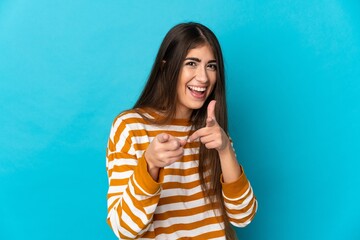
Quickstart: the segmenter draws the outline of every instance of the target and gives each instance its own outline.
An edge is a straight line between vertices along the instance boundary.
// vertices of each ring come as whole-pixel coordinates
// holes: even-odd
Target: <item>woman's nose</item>
[[[208,81],[208,78],[206,70],[204,67],[200,67],[197,69],[196,76],[196,80],[200,82],[204,82],[204,83]]]

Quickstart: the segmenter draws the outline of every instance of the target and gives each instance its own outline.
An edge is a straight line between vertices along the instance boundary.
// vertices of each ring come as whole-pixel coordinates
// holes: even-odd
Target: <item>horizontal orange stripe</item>
[[[112,179],[110,180],[110,184],[108,185],[113,186],[120,186],[127,185],[129,181],[129,179],[127,178],[123,179]]]
[[[148,124],[144,119],[139,116],[140,117],[132,117],[124,119],[124,118],[121,120],[127,124],[139,123],[144,124]]]
[[[191,154],[189,155],[184,155],[182,159],[182,162],[197,161],[199,161],[199,154]]]
[[[224,202],[227,202],[235,204],[241,204],[250,194],[251,196],[252,191],[250,190],[244,197],[240,199],[235,201],[229,200],[225,198],[224,197]],[[239,197],[241,196],[249,189],[250,185],[249,183],[245,184],[249,187],[248,188],[244,188],[244,191],[240,193],[239,192]]]
[[[156,236],[154,231],[146,231],[148,232],[144,233],[145,234],[140,237],[145,238],[155,239]]]
[[[109,161],[111,161],[115,159],[127,158],[128,159],[133,159],[137,160],[136,155],[134,155],[124,152],[112,152],[114,153],[110,153],[107,157]]]
[[[194,215],[205,212],[205,211],[212,210],[211,205],[212,204],[207,204],[205,205],[188,209],[177,210],[173,210],[165,212],[160,214],[156,214],[156,220],[165,220],[174,217],[181,217],[188,216],[190,219],[192,215]]]
[[[114,192],[112,193],[108,193],[107,195],[107,199],[112,198],[110,197],[116,196],[121,197],[122,196],[122,192]]]
[[[133,146],[136,152],[137,151],[143,151],[147,149],[149,145],[149,142],[145,142],[147,143],[134,143]]]
[[[220,231],[213,231],[204,233],[197,236],[192,237],[191,239],[194,240],[199,240],[210,239],[217,238],[225,236],[225,232],[222,230],[218,230]],[[182,240],[189,239],[187,238],[179,238],[179,240],[181,239]]]
[[[146,129],[148,130],[142,129],[134,129],[132,130],[131,131],[133,135],[133,136],[140,137],[142,136],[155,137],[160,134],[162,133],[166,133],[175,137],[184,137],[189,136],[195,131],[185,131],[167,130],[152,130]]]
[[[165,234],[169,234],[173,233],[177,231],[186,230],[191,230],[208,225],[216,223],[222,222],[222,217],[216,216],[218,217],[214,217],[203,219],[203,220],[185,224],[181,223],[172,225],[169,227],[165,227],[167,228],[162,227],[156,228],[156,232],[158,235],[163,233]]]

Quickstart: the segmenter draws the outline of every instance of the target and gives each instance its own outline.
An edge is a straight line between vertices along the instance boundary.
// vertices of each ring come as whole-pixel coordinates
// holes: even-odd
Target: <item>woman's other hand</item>
[[[169,165],[182,158],[184,154],[184,146],[187,141],[179,139],[171,135],[166,133],[162,133],[157,135],[150,144],[145,152],[145,158],[147,162],[148,167],[148,171],[155,181],[157,181],[160,168],[162,168]]]

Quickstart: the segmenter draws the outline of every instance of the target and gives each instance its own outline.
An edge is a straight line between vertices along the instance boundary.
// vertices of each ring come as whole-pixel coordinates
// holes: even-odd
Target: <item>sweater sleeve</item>
[[[223,194],[226,212],[232,225],[239,227],[245,227],[251,222],[255,215],[257,210],[257,201],[255,197],[251,186],[242,168],[242,173],[240,177],[235,182],[229,183],[224,183],[222,176],[220,180],[222,185]]]
[[[121,118],[116,118],[113,124],[108,142],[106,154],[106,165],[109,183],[107,198],[108,210],[107,221],[118,238],[123,239],[132,239],[137,238],[149,230],[154,213],[160,198],[160,184],[154,181],[147,171],[147,164],[143,154],[141,158],[137,158],[133,145],[132,135],[131,131],[126,124]]]

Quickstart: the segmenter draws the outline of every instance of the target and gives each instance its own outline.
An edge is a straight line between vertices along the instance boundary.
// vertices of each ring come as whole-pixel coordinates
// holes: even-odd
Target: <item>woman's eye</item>
[[[215,71],[216,69],[217,71],[217,65],[215,64],[210,64],[209,63],[208,68]]]
[[[194,62],[187,62],[186,65],[194,67],[195,65],[196,67],[196,63]]]

